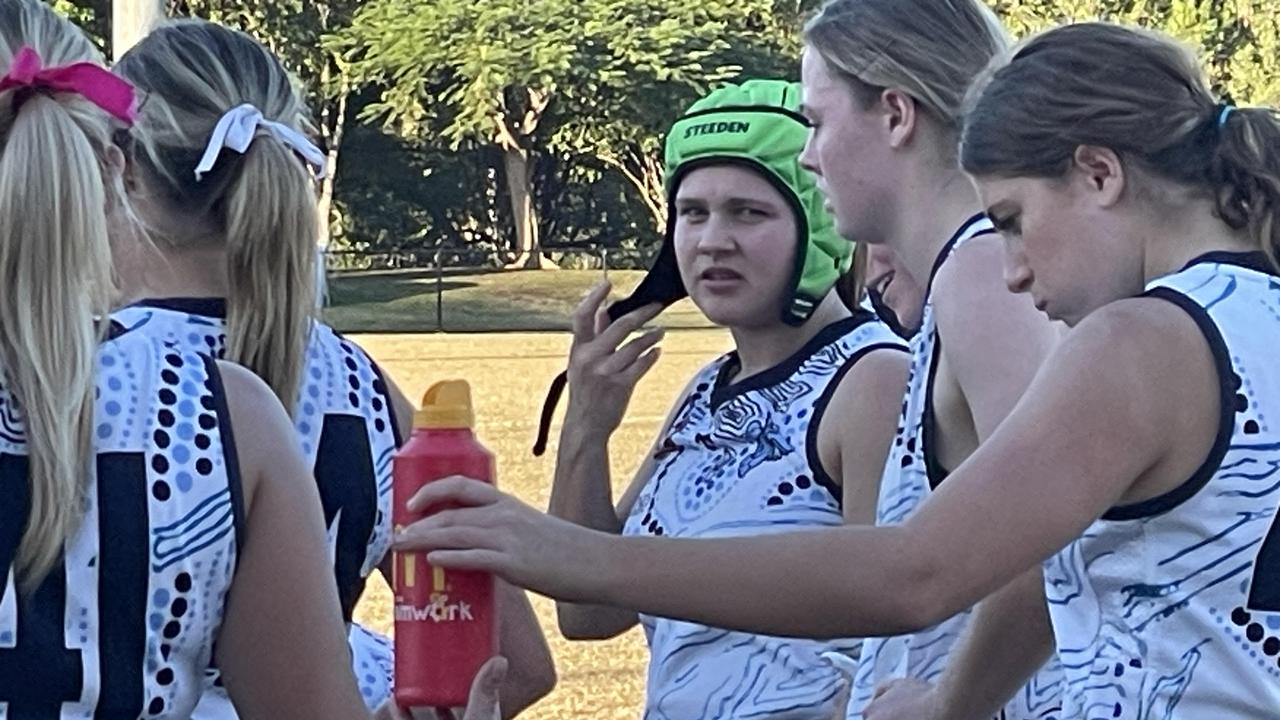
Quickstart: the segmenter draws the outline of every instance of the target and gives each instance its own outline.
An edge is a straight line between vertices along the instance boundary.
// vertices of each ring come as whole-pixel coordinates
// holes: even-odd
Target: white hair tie
[[[304,135],[284,124],[265,119],[261,111],[251,104],[243,104],[226,112],[219,121],[210,138],[204,154],[195,171],[196,182],[201,181],[204,174],[212,170],[222,149],[226,148],[245,155],[260,129],[264,130],[300,156],[308,165],[317,179],[325,177],[326,158],[323,152]]]

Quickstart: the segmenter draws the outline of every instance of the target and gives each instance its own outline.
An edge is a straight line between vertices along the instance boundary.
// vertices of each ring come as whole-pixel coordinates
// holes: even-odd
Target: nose
[[[1025,256],[1020,250],[1013,248],[1010,243],[1006,243],[1004,257],[1004,265],[1003,272],[1006,285],[1009,290],[1014,293],[1024,293],[1029,291],[1034,279],[1034,275],[1026,260]]]
[[[799,162],[802,167],[808,171],[816,175],[821,175],[821,171],[818,162],[817,154],[814,145],[814,132],[811,128],[808,133],[804,147],[799,158]]]
[[[732,229],[729,223],[719,213],[712,211],[700,229],[697,240],[698,253],[716,255],[731,251],[735,247],[736,243]]]

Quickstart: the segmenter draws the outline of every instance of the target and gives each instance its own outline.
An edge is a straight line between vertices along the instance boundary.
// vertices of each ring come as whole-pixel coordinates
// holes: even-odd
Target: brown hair
[[[1034,37],[1015,52],[1010,60],[993,68],[971,94],[962,137],[961,161],[965,171],[978,176],[1060,177],[1068,171],[1075,151],[1081,145],[1107,146],[1149,174],[1204,193],[1216,201],[1218,216],[1233,229],[1247,229],[1275,262],[1280,260],[1280,122],[1274,109],[1234,108],[1217,103],[1194,53],[1169,37],[1152,31],[1094,22],[1063,26]]]
[[[315,312],[317,199],[315,183],[307,166],[290,148],[269,134],[260,132],[244,155],[224,150],[211,170],[198,181],[194,173],[213,131],[225,112],[244,104],[253,104],[266,118],[305,133],[311,129],[304,103],[280,61],[251,36],[209,22],[183,19],[160,27],[131,49],[114,69],[147,94],[139,125],[147,139],[132,159],[150,181],[147,186],[161,188],[163,202],[184,216],[208,223],[226,237],[228,268],[227,357],[247,367],[266,381],[288,410],[296,403],[306,345]]]

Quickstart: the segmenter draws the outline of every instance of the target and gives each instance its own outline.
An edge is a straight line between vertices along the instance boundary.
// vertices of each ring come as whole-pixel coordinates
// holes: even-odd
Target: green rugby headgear
[[[851,268],[854,244],[838,236],[814,177],[798,163],[809,133],[809,124],[800,112],[801,85],[779,80],[751,80],[738,85],[725,85],[692,105],[672,127],[665,144],[665,185],[667,193],[668,217],[663,244],[652,267],[631,295],[607,308],[611,322],[643,306],[656,303],[665,307],[687,296],[677,265],[674,247],[675,210],[674,202],[680,182],[691,171],[701,166],[731,164],[750,168],[772,183],[787,200],[796,219],[799,242],[790,284],[778,313],[783,323],[799,326],[807,321],[841,276]],[[534,455],[544,453],[555,408],[568,376],[562,372],[553,382],[543,408]]]
[[[800,112],[801,85],[778,80],[751,80],[739,85],[724,86],[694,104],[672,127],[665,145],[665,183],[668,200],[668,217],[664,241],[654,265],[631,296],[609,307],[611,320],[649,303],[668,305],[688,295],[679,274],[674,251],[675,199],[681,180],[696,167],[732,164],[749,168],[771,182],[792,206],[800,239],[791,280],[779,311],[781,321],[791,325],[803,324],[851,265],[854,245],[838,235],[813,176],[798,163],[809,133],[809,124]]]

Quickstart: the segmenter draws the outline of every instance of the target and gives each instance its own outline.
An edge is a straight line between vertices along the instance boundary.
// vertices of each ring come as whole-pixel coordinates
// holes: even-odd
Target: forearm
[[[592,564],[597,569],[586,577],[578,599],[632,609],[640,612],[748,632],[799,637],[822,638],[899,634],[923,628],[947,616],[944,609],[964,600],[957,597],[945,598],[928,565],[909,561],[906,532],[899,528],[844,527],[779,535],[691,540],[656,538],[606,538]]]
[[[500,624],[499,653],[508,659],[509,669],[500,690],[502,717],[514,717],[554,690],[557,679],[553,657],[528,598],[523,590],[499,581],[498,590],[501,595],[500,605],[501,611]]]
[[[945,720],[986,720],[996,715],[1001,707],[1018,692],[1053,653],[1054,641],[1046,606],[1042,569],[1037,566],[979,604],[972,618],[968,632],[954,652],[947,669],[938,684],[939,707],[946,708]]]
[[[567,425],[561,439],[549,510],[550,514],[586,527],[610,533],[621,533],[622,525],[612,502],[607,438],[579,432]],[[573,640],[596,640],[614,637],[635,625],[638,620],[635,612],[601,605],[556,602],[558,628],[566,638]]]
[[[613,504],[607,436],[579,429],[570,420],[562,431],[549,507],[549,514],[586,527],[612,533],[620,532],[622,524]]]

